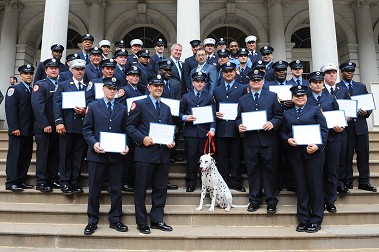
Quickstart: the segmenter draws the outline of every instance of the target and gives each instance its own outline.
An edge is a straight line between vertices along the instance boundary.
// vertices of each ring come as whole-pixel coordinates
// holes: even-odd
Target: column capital
[[[378,1],[376,0],[358,0],[354,1],[349,5],[353,8],[362,8],[363,6],[376,7],[378,5]]]
[[[95,4],[100,6],[101,7],[105,7],[109,5],[110,3],[110,1],[108,0],[84,0],[84,1],[87,6],[91,6]]]
[[[21,11],[24,6],[25,5],[18,0],[3,0],[1,1],[0,2],[0,10],[6,7],[7,6],[8,6],[19,11]]]
[[[288,6],[289,2],[289,0],[266,0],[266,2],[265,2],[268,7],[271,7],[275,5],[280,4],[284,7]]]

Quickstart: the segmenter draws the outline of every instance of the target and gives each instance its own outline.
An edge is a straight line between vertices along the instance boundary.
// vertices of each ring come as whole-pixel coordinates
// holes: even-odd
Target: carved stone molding
[[[268,7],[271,7],[277,4],[281,4],[283,7],[287,7],[289,4],[289,0],[267,0],[266,3]]]
[[[101,7],[105,7],[109,5],[111,3],[107,0],[84,0],[85,4],[89,6],[93,6],[91,5],[96,4],[100,6]]]
[[[137,3],[137,6],[138,14],[146,14],[147,8],[147,4],[144,2],[141,2]]]
[[[353,8],[360,8],[366,5],[370,6],[371,7],[376,7],[378,5],[378,1],[376,0],[375,1],[369,0],[357,0],[353,2],[349,5]]]
[[[226,9],[226,13],[229,15],[233,15],[235,14],[236,6],[238,4],[234,3],[226,3],[225,5]]]
[[[21,11],[24,6],[25,5],[18,0],[2,0],[4,1],[0,1],[0,9],[2,9],[6,7],[4,6],[9,6],[13,8],[14,9],[18,9],[16,10]]]

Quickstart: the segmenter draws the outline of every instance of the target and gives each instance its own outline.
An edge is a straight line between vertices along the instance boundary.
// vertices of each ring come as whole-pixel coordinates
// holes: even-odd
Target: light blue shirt
[[[158,100],[154,99],[150,94],[149,97],[151,100],[156,110],[156,102],[158,101],[160,105],[160,99]]]
[[[112,103],[111,104],[111,106],[112,112],[114,109],[114,104],[115,100],[113,99],[114,100],[109,100],[109,101],[105,99],[107,98],[103,98],[103,100],[107,108],[108,108],[108,102]]]

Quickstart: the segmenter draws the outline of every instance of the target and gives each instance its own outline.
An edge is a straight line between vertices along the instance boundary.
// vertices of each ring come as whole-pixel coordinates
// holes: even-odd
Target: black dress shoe
[[[60,189],[61,187],[59,183],[57,182],[53,182],[49,184],[50,187],[54,189]]]
[[[63,185],[62,187],[61,185],[61,190],[64,195],[72,195],[73,193],[73,191],[69,185]]]
[[[30,189],[34,188],[34,185],[26,184],[28,183],[24,182],[20,185],[21,188],[26,189]]]
[[[273,214],[277,212],[277,207],[275,205],[269,204],[267,206],[267,213]]]
[[[304,232],[306,228],[306,224],[305,223],[301,223],[296,227],[296,231],[299,232]]]
[[[140,225],[139,223],[137,226],[137,230],[138,229],[140,233],[146,234],[150,234],[151,232],[149,226],[145,224]]]
[[[186,192],[194,192],[195,188],[195,186],[189,186],[186,188]]]
[[[24,191],[24,189],[20,187],[19,186],[14,184],[15,185],[13,185],[10,187],[6,189],[9,190],[13,192],[19,192]]]
[[[353,189],[353,183],[351,182],[347,182],[349,183],[345,183],[345,187],[348,189]]]
[[[74,194],[75,193],[83,193],[83,190],[81,186],[77,184],[75,184],[71,186],[71,188]]]
[[[112,223],[108,226],[112,229],[114,229],[118,231],[119,232],[126,232],[128,231],[128,227],[121,222],[115,222],[117,223]]]
[[[248,212],[253,212],[258,211],[256,210],[260,207],[259,206],[258,204],[254,204],[250,203],[247,209]]]
[[[127,184],[126,184],[122,186],[122,191],[127,192],[133,193],[135,191],[133,187],[132,187]]]
[[[288,191],[296,192],[296,186],[288,186],[287,188],[287,192]]]
[[[108,186],[103,186],[101,190],[101,191],[105,191],[109,193],[111,192],[111,188]]]
[[[177,190],[178,188],[178,186],[173,184],[167,183],[167,189],[170,190]]]
[[[325,208],[328,212],[333,213],[337,212],[337,210],[334,204],[335,203],[326,203],[325,206]]]
[[[182,157],[176,156],[172,158],[175,159],[173,160],[180,162],[184,161],[184,159]]]
[[[168,225],[163,222],[158,222],[160,223],[151,223],[151,228],[154,229],[158,229],[162,231],[172,231],[173,229],[172,227]]]
[[[42,192],[51,192],[53,191],[51,187],[46,185],[47,184],[37,184],[36,186],[36,190],[38,190]]]
[[[243,186],[239,185],[235,185],[237,186],[232,186],[229,188],[237,191],[240,192],[246,192],[246,190]]]
[[[321,225],[318,225],[314,223],[310,223],[308,224],[307,224],[305,228],[305,232],[310,233],[314,233],[318,232],[321,228]]]
[[[372,186],[370,186],[372,185],[368,183],[366,184],[360,184],[358,185],[358,189],[364,190],[368,191],[377,192],[377,188]]]
[[[337,187],[337,192],[339,192],[341,194],[349,194],[350,192],[348,188],[344,185],[340,186]]]
[[[95,224],[90,224],[90,223],[85,227],[84,232],[85,235],[90,235],[94,233],[97,228],[97,225]]]

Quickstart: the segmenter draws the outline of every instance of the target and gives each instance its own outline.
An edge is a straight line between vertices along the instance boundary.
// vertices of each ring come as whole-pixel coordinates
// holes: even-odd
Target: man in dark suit
[[[213,91],[217,84],[217,74],[216,67],[213,65],[207,63],[206,60],[206,54],[204,49],[198,49],[196,53],[196,59],[198,63],[196,67],[191,70],[190,75],[191,76],[193,76],[195,72],[200,72],[200,71],[206,74],[206,81],[205,79],[206,84],[204,88],[211,95],[213,95]],[[188,90],[193,90],[193,86],[192,85],[187,87]],[[190,78],[192,84],[192,77],[191,79]]]
[[[348,122],[347,133],[347,174],[345,183],[347,188],[352,188],[353,178],[353,161],[354,151],[356,154],[357,166],[359,174],[358,183],[359,181],[358,189],[376,192],[378,189],[370,184],[369,155],[369,149],[368,128],[366,119],[371,115],[372,111],[365,111],[358,107],[358,117],[352,119]],[[340,69],[342,74],[342,81],[337,84],[338,86],[347,88],[350,96],[360,95],[368,93],[366,85],[362,83],[353,81],[356,64],[349,61],[340,65]]]
[[[22,81],[18,84],[12,85],[8,88],[5,99],[5,110],[8,127],[8,133],[9,137],[8,146],[8,151],[6,163],[6,174],[7,176],[5,186],[6,190],[10,190],[13,192],[19,192],[25,189],[33,188],[33,186],[26,183],[27,174],[32,156],[33,146],[33,121],[34,117],[31,105],[31,86],[33,79],[34,66],[29,65],[21,65],[18,69]]]
[[[154,41],[154,48],[156,53],[152,56],[150,57],[150,61],[151,67],[154,72],[155,76],[159,74],[158,64],[161,60],[165,59],[164,55],[163,55],[165,47],[165,41],[161,38],[159,38]]]
[[[173,99],[177,99],[180,100],[182,96],[182,93],[188,92],[186,90],[185,92],[184,81],[184,75],[183,70],[182,63],[180,59],[182,52],[182,45],[181,45],[177,43],[171,47],[171,53],[170,60],[173,65],[171,79],[170,77],[170,82],[173,89]]]
[[[139,50],[141,51],[137,52],[138,61],[135,65],[140,71],[140,76],[138,86],[139,90],[144,94],[148,93],[147,86],[148,81],[149,77],[156,75],[154,72],[150,63],[150,54],[148,50]]]
[[[257,37],[252,35],[245,38],[246,47],[249,52],[248,56],[252,64],[254,64],[257,60],[261,60],[262,58],[262,57],[261,53],[257,51]]]
[[[265,76],[265,81],[273,81],[275,80],[274,75],[274,70],[272,67],[273,61],[272,63],[273,58],[273,54],[274,48],[270,46],[265,46],[260,49],[261,56],[262,54],[262,60],[264,63],[266,67]]]
[[[88,83],[89,81],[93,79],[100,78],[102,74],[101,70],[100,63],[102,59],[102,49],[98,48],[99,47],[95,47],[90,49],[90,63],[86,65],[85,70],[84,78],[84,82]]]
[[[261,203],[262,185],[264,189],[265,199],[267,206],[267,213],[273,214],[277,212],[276,206],[278,202],[277,195],[277,187],[276,174],[278,163],[278,143],[277,130],[281,124],[283,116],[282,107],[278,101],[276,93],[263,89],[263,85],[264,73],[258,70],[255,70],[249,73],[251,92],[241,97],[238,104],[238,113],[236,119],[235,124],[241,134],[243,134],[243,140],[244,156],[247,169],[249,188],[249,205],[247,211],[252,212],[256,211]],[[262,126],[262,130],[255,130],[247,131],[247,127],[242,120],[242,113],[266,110],[267,121]]]
[[[90,51],[92,47],[94,41],[94,37],[92,35],[88,34],[84,34],[81,38],[82,43],[81,44],[82,50],[76,53],[79,55],[80,59],[82,59],[86,61],[86,65],[90,63]]]
[[[196,39],[191,41],[190,40],[191,49],[193,53],[193,55],[189,57],[184,60],[183,69],[183,76],[185,87],[190,87],[192,84],[190,78],[190,73],[193,68],[197,67],[198,63],[196,59],[196,53],[199,48],[200,50],[200,47],[201,41]],[[190,91],[187,88],[186,92]]]
[[[104,98],[96,101],[88,105],[87,111],[84,119],[83,128],[83,136],[88,145],[87,159],[88,163],[89,188],[87,213],[88,217],[88,223],[84,230],[84,235],[90,235],[94,233],[97,228],[99,217],[100,197],[104,173],[109,179],[110,185],[111,208],[108,214],[109,223],[109,227],[120,232],[128,232],[128,227],[121,222],[122,208],[122,192],[121,188],[122,172],[122,156],[127,154],[128,150],[127,144],[124,149],[118,153],[109,152],[101,146],[100,139],[101,132],[125,134],[126,130],[127,108],[114,100],[115,95],[118,89],[117,80],[112,78],[104,78],[103,86]]]
[[[173,124],[170,108],[165,104],[159,101],[162,94],[164,82],[161,75],[151,77],[148,87],[150,94],[144,99],[135,101],[132,105],[127,123],[127,131],[129,135],[136,144],[135,156],[134,157],[136,169],[135,198],[135,212],[137,228],[142,234],[148,234],[151,232],[147,222],[147,214],[145,202],[147,188],[151,183],[152,187],[152,207],[150,212],[151,228],[166,231],[173,231],[172,227],[168,225],[164,222],[164,209],[166,201],[168,177],[170,162],[170,148],[175,147],[175,142],[169,143],[165,145],[161,144],[155,144],[153,139],[149,136],[150,123]]]
[[[128,52],[124,49],[120,49],[122,50],[117,50],[114,54],[114,59],[117,63],[116,67],[115,68],[114,77],[115,77],[119,80],[120,84],[120,87],[128,85],[127,84],[125,77],[126,77],[125,73],[127,61]]]
[[[294,60],[288,64],[291,70],[292,75],[293,77],[287,82],[289,83],[293,86],[298,85],[308,86],[309,84],[310,83],[306,80],[302,78],[302,76],[304,69],[304,62],[300,60]]]
[[[211,95],[204,89],[206,77],[206,74],[201,72],[195,72],[192,77],[194,90],[184,95],[183,96],[180,103],[180,117],[183,123],[185,123],[183,133],[185,150],[186,150],[187,169],[186,176],[187,192],[194,192],[197,182],[198,166],[197,162],[203,153],[207,137],[208,136],[214,136],[215,132],[216,124],[213,117],[213,122],[209,123],[195,124],[196,118],[192,112],[192,108],[197,107],[212,106],[212,110],[215,111],[214,105],[214,101]]]
[[[72,73],[68,68],[68,70],[64,72],[60,72],[60,73],[58,77],[58,82],[62,82],[66,80],[68,80],[72,78]],[[66,64],[69,68],[71,66],[71,62],[76,59],[80,59],[79,55],[76,53],[74,54],[70,54],[66,56]]]

